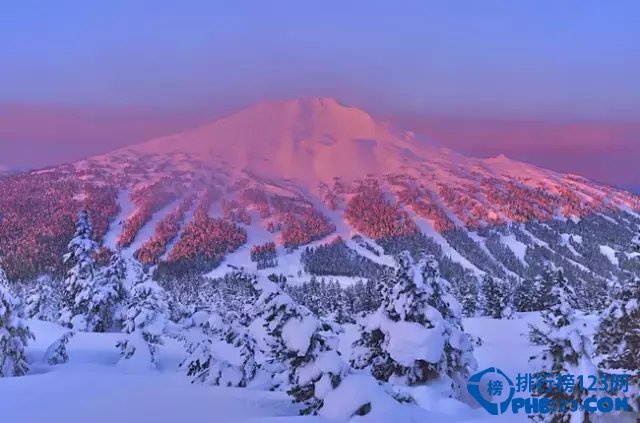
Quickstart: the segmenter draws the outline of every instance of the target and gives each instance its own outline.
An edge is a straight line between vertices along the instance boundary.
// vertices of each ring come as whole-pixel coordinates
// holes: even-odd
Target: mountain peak
[[[314,96],[304,97],[294,100],[290,100],[297,102],[301,104],[311,105],[321,107],[325,107],[329,108],[334,107],[347,107],[339,102],[336,98],[332,97]]]
[[[262,105],[268,105],[272,107],[276,107],[284,105],[289,105],[294,104],[302,107],[333,110],[335,112],[345,109],[358,109],[355,107],[349,106],[341,102],[334,97],[324,96],[308,96],[292,99],[269,100],[258,103],[253,106]],[[362,110],[360,109],[361,112],[366,113]]]
[[[500,154],[496,156],[491,158],[490,160],[497,161],[505,162],[506,161],[511,161],[511,159],[504,154]]]
[[[190,153],[216,164],[220,159],[238,169],[248,169],[268,177],[278,175],[282,177],[315,182],[339,176],[350,179],[359,178],[369,173],[378,174],[397,168],[412,151],[412,145],[402,137],[393,133],[364,110],[344,105],[331,97],[308,97],[291,100],[262,102],[191,131],[160,138],[129,148],[129,150],[151,154],[162,154],[178,152]]]
[[[247,123],[261,124],[264,122],[258,122],[260,115],[273,116],[284,123],[300,128],[304,127],[308,132],[319,131],[326,133],[338,132],[336,136],[358,136],[371,135],[371,131],[378,131],[381,126],[371,115],[364,110],[356,107],[348,106],[331,97],[305,97],[297,99],[262,102],[242,110],[234,115],[239,119],[246,119]],[[347,131],[350,135],[345,134]]]

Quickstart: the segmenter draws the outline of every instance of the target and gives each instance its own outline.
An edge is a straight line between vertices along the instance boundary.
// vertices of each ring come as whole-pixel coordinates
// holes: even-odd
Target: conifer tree
[[[579,405],[589,394],[584,386],[579,383],[580,375],[584,381],[589,380],[589,376],[597,375],[597,368],[593,363],[594,349],[590,339],[585,333],[585,324],[576,317],[572,303],[575,297],[575,293],[560,270],[554,280],[554,285],[549,295],[550,308],[542,313],[543,323],[541,327],[531,326],[530,339],[533,344],[544,348],[538,355],[529,358],[542,383],[536,385],[536,395],[547,397],[557,404],[571,404],[574,399]],[[581,422],[588,423],[594,417],[584,410],[559,409],[550,414],[538,416],[537,421],[560,423]],[[562,378],[570,375],[575,377],[571,384]]]
[[[598,353],[603,355],[604,359],[603,364],[609,369],[623,369],[637,372],[640,367],[640,279],[634,278],[624,284],[604,314],[595,337]]]
[[[255,376],[258,368],[255,356],[257,347],[256,342],[249,332],[249,325],[252,318],[249,312],[243,312],[238,319],[231,322],[225,322],[222,316],[215,314],[211,315],[199,328],[200,332],[196,341],[188,345],[189,357],[181,364],[187,368],[187,375],[193,377],[193,382],[232,387],[247,387]],[[230,344],[235,350],[235,359],[233,363],[226,359],[217,356],[214,351],[214,346],[221,342]]]
[[[632,275],[629,279],[615,290],[612,302],[607,309],[603,311],[599,326],[594,338],[597,349],[597,353],[601,355],[603,359],[600,364],[605,372],[614,373],[622,371],[632,376],[636,382],[640,376],[640,355],[638,346],[640,342],[640,275]],[[628,393],[620,392],[613,392],[618,396],[624,396],[630,399],[629,404],[633,406],[636,412],[640,412],[640,393],[636,390]],[[631,246],[633,251],[640,253],[640,234],[633,239]]]
[[[493,277],[487,274],[483,279],[482,286],[483,301],[482,302],[484,314],[495,319],[507,318],[511,317],[512,312],[509,295],[509,290],[506,284],[503,280]]]
[[[553,286],[556,272],[551,263],[545,263],[542,273],[532,278],[525,279],[516,284],[513,301],[514,307],[516,311],[522,312],[541,311],[546,310],[550,307],[552,300],[550,296],[551,290]]]
[[[195,339],[191,339],[193,336],[182,335],[181,339],[185,341],[185,344],[188,355],[179,367],[186,367],[188,376],[193,377],[192,383],[205,383],[210,381],[210,371],[212,362],[215,358],[213,355],[213,345],[221,339],[223,330],[223,317],[216,313],[210,314],[208,311],[202,310],[195,313],[191,320],[189,327],[194,323],[193,328],[196,332]],[[204,322],[202,317],[206,312],[206,318]]]
[[[44,357],[44,361],[51,365],[55,365],[62,364],[67,362],[69,358],[66,347],[70,340],[76,333],[72,331],[68,331],[50,345],[45,352]]]
[[[74,236],[68,245],[68,252],[63,259],[69,268],[65,282],[65,290],[63,296],[63,306],[60,319],[61,325],[72,327],[79,330],[87,330],[87,323],[88,307],[93,287],[95,272],[95,265],[93,255],[98,245],[92,240],[93,230],[87,210],[82,210],[79,215]]]
[[[438,263],[434,256],[428,255],[424,259],[425,264],[422,268],[422,278],[424,282],[430,289],[428,304],[438,311],[446,321],[444,337],[445,336],[444,360],[441,364],[440,373],[448,376],[451,380],[454,390],[459,390],[463,382],[467,379],[470,371],[475,369],[477,364],[473,355],[473,343],[471,337],[465,333],[462,323],[462,307],[452,294],[450,283],[440,276]]]
[[[555,283],[555,279],[557,272],[550,263],[547,263],[542,274],[534,277],[531,295],[532,311],[539,311],[548,310],[555,300],[551,295],[551,291]]]
[[[295,356],[295,352],[291,351],[284,337],[283,332],[285,325],[293,319],[311,318],[311,312],[305,308],[296,305],[290,297],[279,289],[278,285],[256,278],[253,285],[259,294],[256,304],[256,317],[262,319],[262,336],[264,343],[265,368],[274,376],[274,387],[287,385],[289,377],[286,373],[288,369],[288,361]]]
[[[477,281],[475,277],[465,272],[456,282],[454,286],[454,291],[463,308],[463,314],[466,316],[471,317],[475,316],[478,310],[478,305],[480,301]]]
[[[328,322],[319,322],[310,338],[309,346],[303,355],[298,354],[292,358],[291,363],[290,388],[288,392],[295,402],[304,405],[300,412],[302,415],[317,414],[324,404],[324,399],[327,394],[338,387],[347,373],[347,366],[337,349],[337,329]]]
[[[26,318],[52,322],[57,322],[60,317],[59,307],[60,305],[60,294],[59,290],[55,290],[52,285],[53,281],[48,279],[39,279],[27,292],[24,307],[24,313]]]
[[[126,263],[122,256],[120,250],[112,254],[109,263],[98,272],[92,285],[90,294],[87,303],[87,314],[86,318],[87,326],[87,330],[95,332],[103,332],[114,328],[121,318],[122,310],[126,297],[126,290],[124,285],[127,273]]]
[[[416,264],[407,252],[397,257],[398,267],[396,271],[380,280],[379,289],[382,293],[382,304],[376,313],[366,319],[366,326],[362,328],[362,335],[355,345],[352,366],[356,368],[369,368],[373,376],[378,380],[410,385],[424,384],[435,379],[448,379],[455,391],[471,369],[475,368],[470,337],[462,331],[460,305],[450,293],[449,284],[440,277],[434,257],[426,257]],[[409,338],[415,349],[400,348]]]
[[[158,350],[160,346],[164,344],[163,336],[169,312],[169,308],[163,291],[158,284],[151,279],[146,269],[136,262],[131,262],[136,264],[135,269],[136,279],[131,289],[129,300],[123,316],[123,331],[128,335],[116,345],[121,349],[121,360],[128,360],[135,356],[140,360],[147,361],[152,368],[157,368]]]
[[[35,338],[20,316],[18,312],[17,302],[10,293],[8,281],[0,262],[0,377],[19,376],[25,375],[29,369],[25,353],[25,349],[29,341]]]
[[[224,340],[238,350],[238,356],[241,362],[239,369],[240,378],[236,384],[239,387],[246,387],[256,375],[257,369],[257,365],[255,356],[257,347],[255,339],[251,335],[248,328],[250,323],[249,318],[249,314],[243,314],[238,324],[232,324],[224,335]]]
[[[308,309],[297,304],[274,283],[257,278],[254,283],[255,289],[260,294],[256,302],[257,318],[261,323],[261,334],[257,334],[264,342],[263,352],[264,360],[260,366],[273,375],[273,383],[276,388],[285,388],[295,402],[302,403],[305,407],[300,411],[304,414],[315,414],[322,406],[324,397],[339,385],[345,369],[344,362],[336,349],[335,340],[336,329],[331,324],[320,322]]]
[[[353,312],[352,305],[346,292],[336,280],[330,284],[328,289],[327,296],[331,303],[331,308],[330,319],[340,324],[349,323],[353,323]]]
[[[524,279],[519,281],[515,287],[514,291],[514,295],[513,302],[514,311],[521,312],[528,312],[535,311],[536,307],[534,297],[533,299],[534,281],[530,279]]]

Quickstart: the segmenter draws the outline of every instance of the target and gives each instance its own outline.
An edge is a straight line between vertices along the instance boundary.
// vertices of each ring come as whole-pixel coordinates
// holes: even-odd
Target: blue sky
[[[186,108],[217,103],[242,105],[266,98],[329,95],[384,111],[473,115],[636,120],[640,114],[640,1],[542,0],[502,1],[302,1],[74,1],[4,1],[0,7],[0,64],[0,103],[37,103],[85,105],[146,106],[168,108]]]

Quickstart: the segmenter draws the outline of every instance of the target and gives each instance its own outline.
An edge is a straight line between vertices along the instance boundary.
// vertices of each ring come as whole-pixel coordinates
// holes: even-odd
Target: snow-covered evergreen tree
[[[65,291],[63,295],[63,306],[60,319],[61,324],[79,330],[87,330],[87,320],[88,306],[93,288],[95,272],[95,265],[93,255],[98,246],[92,238],[94,232],[87,210],[82,210],[79,215],[74,236],[68,245],[68,252],[63,259],[69,268],[65,282]]]
[[[293,286],[284,285],[281,288],[294,299],[295,302],[307,308],[320,318],[326,318],[342,324],[342,323],[353,322],[354,309],[361,304],[359,300],[366,299],[365,287],[360,280],[346,289],[343,289],[337,281],[330,281],[326,282],[322,279],[319,283],[314,277],[311,281]]]
[[[249,332],[250,314],[245,312],[240,318],[231,322],[225,322],[222,316],[215,314],[211,315],[206,321],[196,325],[198,332],[196,340],[187,345],[189,355],[181,365],[187,368],[187,375],[193,377],[193,382],[232,387],[247,387],[256,375],[257,369],[257,364],[255,359],[256,343]],[[234,351],[231,357],[221,357],[216,351],[216,347],[224,343],[231,345]],[[201,314],[207,312],[197,312]]]
[[[419,385],[438,379],[449,380],[454,391],[476,365],[473,356],[473,347],[469,336],[463,332],[461,321],[461,306],[450,293],[449,284],[440,277],[435,259],[429,256],[415,264],[408,252],[397,257],[398,267],[395,273],[382,279],[379,283],[379,289],[382,293],[382,305],[373,315],[366,318],[366,324],[362,329],[362,335],[355,345],[352,365],[356,368],[369,368],[376,379],[403,385]]]
[[[122,311],[126,297],[126,290],[124,284],[126,279],[127,271],[126,263],[122,256],[120,251],[113,253],[108,264],[97,272],[96,276],[91,288],[87,302],[87,311],[86,315],[87,331],[102,332],[112,329],[118,325],[122,317]]]
[[[60,291],[58,283],[48,278],[40,278],[26,291],[26,299],[24,305],[24,313],[26,318],[52,322],[56,322],[60,317],[59,305],[60,299]],[[54,283],[56,286],[54,289]]]
[[[151,279],[147,271],[137,262],[131,262],[136,264],[134,269],[136,276],[123,317],[123,331],[128,335],[116,345],[121,349],[121,360],[129,360],[135,356],[138,361],[144,361],[153,368],[157,368],[158,348],[164,344],[163,337],[164,331],[168,318],[169,310],[165,294],[159,285]]]
[[[298,354],[290,362],[292,371],[290,380],[291,386],[288,392],[293,398],[295,402],[302,404],[301,414],[317,414],[324,404],[324,399],[327,394],[339,386],[347,372],[347,366],[338,351],[337,336],[338,330],[328,322],[321,322],[311,336],[308,348],[302,355]]]
[[[51,365],[56,365],[66,363],[69,359],[66,347],[70,340],[76,333],[72,331],[68,331],[50,345],[45,352],[44,357],[44,361]]]
[[[575,297],[573,290],[561,272],[558,272],[549,296],[550,300],[550,308],[542,313],[543,319],[543,327],[531,326],[530,339],[533,344],[543,347],[542,351],[530,359],[536,373],[542,375],[541,380],[547,380],[547,375],[552,375],[547,382],[543,383],[536,387],[536,395],[547,397],[559,404],[561,400],[567,400],[569,405],[575,399],[579,405],[589,394],[585,386],[580,386],[577,378],[581,375],[584,381],[589,380],[589,376],[597,375],[597,368],[593,363],[594,349],[589,336],[585,335],[585,323],[576,317],[572,303]],[[593,417],[585,410],[568,411],[559,411],[538,417],[539,421],[558,423],[590,422]],[[575,375],[573,386],[558,382],[565,375]]]
[[[534,278],[533,283],[533,290],[531,294],[531,301],[533,305],[533,311],[539,311],[548,310],[554,303],[555,299],[551,294],[553,286],[555,286],[555,280],[557,276],[557,272],[562,270],[556,270],[551,263],[547,263],[542,273]]]
[[[632,249],[636,252],[640,252],[640,233],[638,233],[632,240]]]
[[[331,299],[331,312],[329,315],[329,320],[332,320],[340,324],[349,323],[353,323],[353,308],[347,293],[336,280],[330,284],[328,291],[328,298]]]
[[[25,375],[29,369],[25,354],[25,349],[29,340],[34,339],[33,335],[18,313],[17,303],[10,292],[7,278],[1,266],[1,259],[0,261],[0,377],[19,376]]]
[[[273,375],[273,387],[287,390],[295,402],[303,404],[302,414],[315,414],[322,406],[324,397],[339,385],[346,368],[343,360],[336,348],[336,328],[327,322],[323,323],[306,308],[297,304],[273,282],[257,278],[254,285],[259,295],[256,305],[257,326],[253,328],[254,336],[261,341],[262,357],[260,366]]]
[[[467,378],[471,370],[475,370],[477,364],[473,354],[473,340],[471,336],[465,333],[462,323],[462,307],[452,294],[451,285],[440,274],[437,260],[431,255],[427,255],[424,260],[426,266],[422,266],[422,276],[424,283],[431,289],[428,304],[440,313],[446,323],[444,337],[445,335],[444,361],[440,369],[440,374],[446,374],[451,380],[454,390],[459,390],[462,384]]]
[[[636,379],[640,378],[640,355],[638,345],[640,345],[640,275],[632,275],[627,280],[615,289],[611,304],[603,311],[599,326],[594,338],[598,353],[604,358],[600,364],[605,372],[623,372],[633,375]],[[633,406],[636,412],[640,412],[640,393],[637,389],[626,393],[617,392],[616,395],[625,396],[630,399],[629,404]],[[640,253],[640,234],[633,239],[631,247],[634,251]],[[635,260],[640,260],[635,256]]]
[[[287,322],[306,317],[312,317],[312,313],[305,308],[299,306],[273,282],[255,278],[254,286],[259,295],[255,305],[259,327],[254,327],[257,339],[261,340],[261,349],[263,353],[263,366],[273,377],[274,387],[278,388],[287,385],[289,380],[288,373],[288,361],[293,358],[296,354],[288,345],[285,337],[284,328]],[[286,332],[286,336],[292,336],[300,339],[304,347],[306,338],[312,334],[308,331],[297,335]],[[308,316],[302,316],[301,310],[307,311]]]
[[[256,375],[257,369],[257,364],[255,358],[256,347],[256,342],[249,332],[248,327],[250,322],[248,320],[250,314],[246,314],[240,319],[239,324],[231,325],[224,335],[224,340],[229,344],[236,348],[238,352],[236,356],[240,358],[239,373],[240,377],[235,385],[241,387],[246,387]]]
[[[207,383],[216,385],[246,387],[252,382],[259,370],[256,355],[259,349],[249,327],[256,317],[254,303],[258,295],[254,287],[256,277],[241,270],[226,276],[218,287],[218,294],[206,308],[195,313],[192,318],[193,327],[186,343],[189,355],[182,365],[187,368],[187,375],[194,377],[193,382]],[[233,294],[226,289],[233,288]]]
[[[207,311],[201,310],[196,312],[186,323],[184,329],[190,333],[179,334],[179,339],[185,342],[185,345],[188,355],[179,366],[186,368],[188,376],[193,377],[192,383],[204,383],[210,380],[209,375],[211,366],[211,362],[216,358],[213,355],[213,344],[221,340],[224,329],[223,317],[216,313],[211,314]]]
[[[534,281],[530,279],[525,279],[518,282],[514,289],[513,304],[514,311],[521,312],[527,312],[534,311],[535,307],[532,300],[532,294],[534,285]]]
[[[453,286],[453,290],[456,296],[463,308],[463,313],[465,316],[472,317],[476,316],[479,306],[480,301],[477,279],[472,275],[465,273],[456,282]]]
[[[611,369],[623,369],[637,372],[640,367],[640,279],[634,278],[623,285],[612,303],[604,313],[595,337],[598,353],[603,355],[606,368]]]
[[[325,316],[328,311],[326,305],[326,298],[323,294],[323,289],[324,282],[319,281],[314,275],[308,283],[307,290],[307,300],[309,304],[314,304],[317,311],[316,314],[320,316]]]
[[[512,316],[513,312],[510,299],[509,290],[505,282],[501,279],[495,278],[487,274],[484,278],[482,284],[482,304],[484,315],[496,319],[505,318],[509,318]]]
[[[380,306],[381,294],[377,289],[378,282],[381,276],[380,276],[375,279],[368,279],[365,284],[362,280],[358,280],[353,284],[345,288],[345,293],[349,299],[350,302],[349,306],[350,312],[353,316],[373,312]]]

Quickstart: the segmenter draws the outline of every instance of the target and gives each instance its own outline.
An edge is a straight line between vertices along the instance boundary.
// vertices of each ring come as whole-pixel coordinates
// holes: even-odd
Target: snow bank
[[[334,422],[383,423],[392,422],[397,423],[425,421],[438,421],[427,411],[412,405],[401,404],[389,395],[379,383],[372,377],[368,375],[350,375],[339,386],[325,397],[323,407],[320,411],[320,415]],[[356,415],[356,413],[363,413],[369,409],[367,414],[363,416]]]

